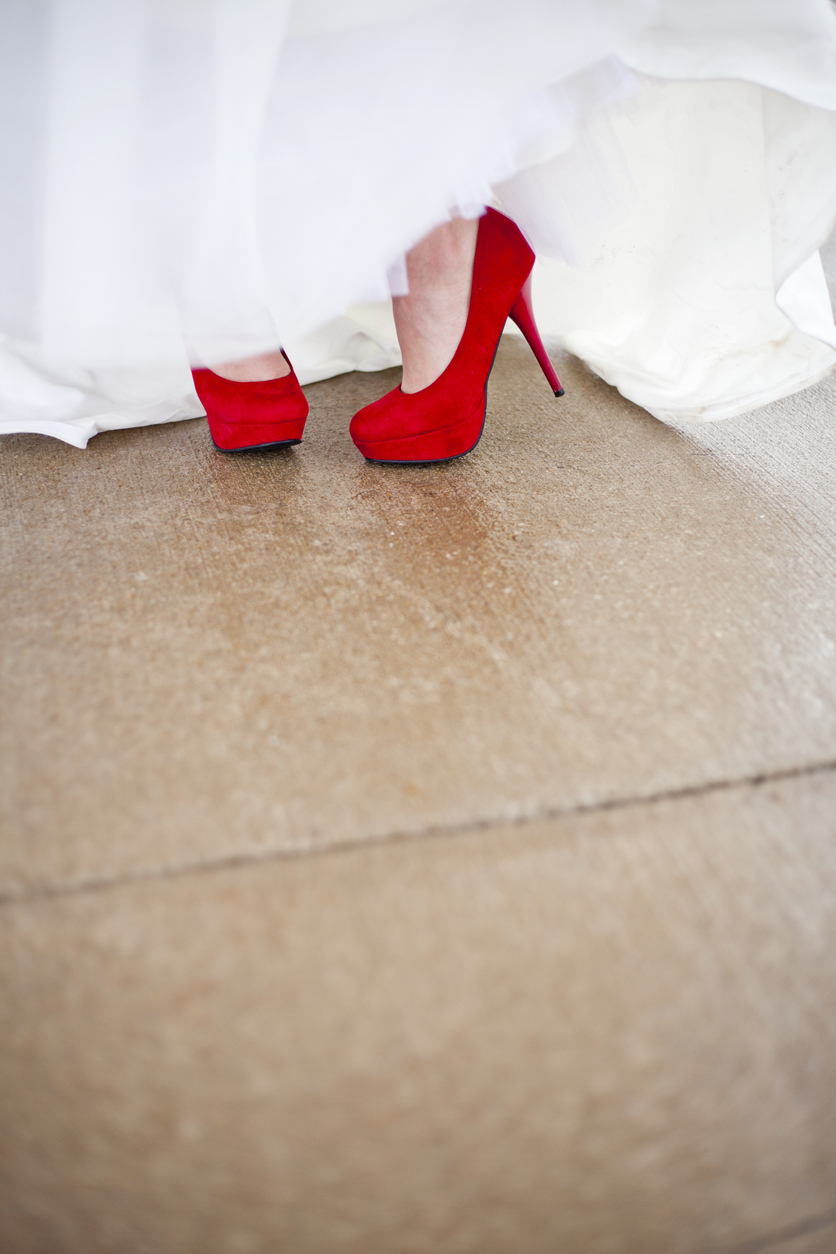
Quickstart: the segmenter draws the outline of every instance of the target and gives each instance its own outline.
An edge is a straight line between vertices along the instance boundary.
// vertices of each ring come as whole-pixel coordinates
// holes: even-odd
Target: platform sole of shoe
[[[277,451],[289,448],[302,442],[301,437],[291,439],[240,446],[226,448],[218,444],[213,440],[213,445],[217,451],[228,454],[270,451]]]

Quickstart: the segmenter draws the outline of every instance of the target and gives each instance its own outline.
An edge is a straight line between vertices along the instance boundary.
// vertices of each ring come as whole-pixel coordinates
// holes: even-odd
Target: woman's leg
[[[277,352],[213,366],[212,371],[221,377],[234,382],[258,382],[285,377],[291,373],[291,366],[281,352]]]
[[[472,269],[479,221],[456,218],[436,228],[406,255],[410,295],[393,298],[396,329],[403,356],[403,392],[417,392],[432,383],[444,370],[452,358],[464,331],[469,305]],[[281,351],[213,366],[214,373],[234,382],[255,382],[284,377],[290,373],[290,367]]]
[[[469,307],[472,271],[479,221],[456,218],[436,228],[406,255],[410,295],[393,298],[395,324],[403,358],[403,392],[410,393],[422,390],[437,379],[451,361],[464,331]]]
[[[436,228],[406,255],[410,295],[393,298],[396,329],[403,356],[403,392],[421,391],[441,374],[452,359],[464,331],[469,306],[472,270],[479,220],[454,219]],[[281,351],[212,366],[214,374],[233,382],[255,382],[286,377],[291,368]]]

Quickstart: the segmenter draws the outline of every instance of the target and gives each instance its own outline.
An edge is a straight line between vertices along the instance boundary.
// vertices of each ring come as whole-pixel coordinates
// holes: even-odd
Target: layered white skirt
[[[475,215],[492,203],[516,219],[538,253],[535,295],[540,326],[629,398],[661,418],[726,418],[813,383],[836,364],[836,333],[817,250],[836,221],[836,12],[827,0],[129,0],[4,0],[0,14],[0,432],[36,431],[82,446],[98,431],[199,415],[188,369],[286,346],[303,383],[352,369],[374,370],[399,363],[388,294],[404,290],[404,251],[452,213]]]

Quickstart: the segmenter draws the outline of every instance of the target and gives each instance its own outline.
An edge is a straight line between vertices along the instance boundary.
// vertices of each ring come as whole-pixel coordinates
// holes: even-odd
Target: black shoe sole
[[[217,451],[227,454],[282,450],[302,443],[301,439],[290,440],[246,446],[229,449],[222,448],[212,441]]]

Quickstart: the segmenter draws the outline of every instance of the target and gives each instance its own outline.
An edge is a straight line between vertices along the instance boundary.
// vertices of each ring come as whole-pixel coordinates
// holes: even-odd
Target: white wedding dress
[[[286,347],[303,384],[351,369],[376,370],[399,362],[388,297],[403,290],[403,252],[451,213],[476,214],[492,203],[517,220],[539,254],[534,291],[540,325],[623,394],[662,419],[730,417],[815,382],[836,365],[836,333],[817,250],[836,221],[836,14],[830,0],[4,0],[0,11],[0,432],[37,431],[83,447],[95,432],[200,415],[188,368]]]

